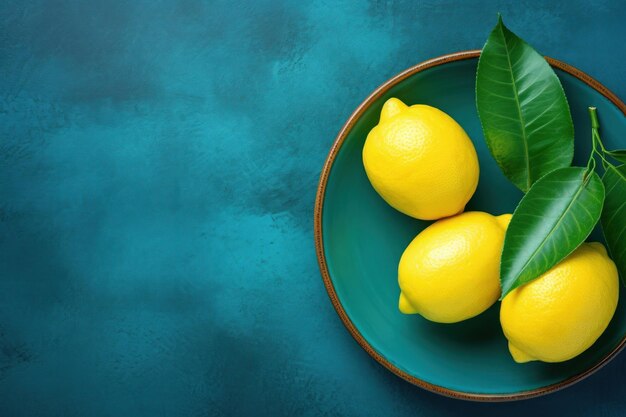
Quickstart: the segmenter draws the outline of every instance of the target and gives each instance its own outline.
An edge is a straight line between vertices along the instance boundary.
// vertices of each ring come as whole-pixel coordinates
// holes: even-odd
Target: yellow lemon
[[[401,290],[399,308],[402,313],[409,314],[418,313],[432,321],[444,323],[458,322],[475,316],[486,310],[498,299],[500,292],[499,266],[504,237],[511,215],[505,214],[497,217],[481,212],[466,212],[459,215],[437,221],[422,231],[409,245],[404,252],[399,263],[398,277]]]
[[[461,213],[476,189],[479,175],[479,166],[476,152],[470,138],[458,123],[443,111],[427,105],[416,105],[408,106],[398,99],[392,97],[383,106],[378,124],[369,132],[363,150],[363,161],[366,173],[373,187],[385,201],[400,212],[419,219],[432,220]]]
[[[547,362],[561,362],[575,357],[590,347],[606,329],[616,309],[619,294],[617,269],[614,263],[608,256],[606,250],[602,244],[596,242],[583,244],[564,260],[538,278],[510,292],[502,301],[500,319],[504,333],[509,342],[509,349],[514,360],[521,363],[536,360]]]

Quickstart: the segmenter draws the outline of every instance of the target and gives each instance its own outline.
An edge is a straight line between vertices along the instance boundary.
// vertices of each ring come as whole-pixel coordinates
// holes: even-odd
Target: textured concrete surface
[[[543,52],[583,69],[624,98],[626,2],[620,1],[443,1],[299,2],[253,1],[20,1],[5,1],[0,7],[0,324],[0,416],[34,416],[393,415],[401,416],[516,415],[620,416],[626,414],[626,353],[583,383],[551,396],[513,404],[475,404],[443,398],[409,385],[384,370],[353,341],[334,312],[319,277],[312,240],[312,210],[318,174],[335,135],[354,107],[381,82],[414,63],[448,52],[481,47],[500,10],[507,24]]]

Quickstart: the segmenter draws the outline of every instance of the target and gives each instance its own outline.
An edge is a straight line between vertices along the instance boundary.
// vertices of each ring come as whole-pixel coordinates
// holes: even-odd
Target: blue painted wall
[[[334,137],[348,115],[373,89],[394,74],[424,59],[459,50],[480,48],[501,10],[508,25],[543,53],[568,62],[594,76],[621,97],[626,97],[625,3],[621,1],[381,1],[361,2],[191,1],[3,1],[0,14],[0,416],[38,416],[391,415],[403,416],[518,415],[618,416],[626,414],[626,353],[577,386],[549,396],[513,404],[476,404],[446,399],[413,387],[384,370],[354,342],[334,312],[319,277],[312,239],[312,212],[318,175]]]

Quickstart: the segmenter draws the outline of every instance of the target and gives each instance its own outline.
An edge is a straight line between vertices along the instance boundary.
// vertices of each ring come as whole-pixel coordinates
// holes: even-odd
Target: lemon
[[[498,298],[500,293],[499,264],[506,228],[511,218],[510,213],[495,217],[485,212],[466,212],[459,215],[437,221],[422,231],[408,246],[404,252],[399,263],[398,276],[401,292],[399,302],[399,308],[402,313],[409,314],[418,313],[431,321],[449,323],[461,321],[476,316],[491,306]]]
[[[419,219],[432,220],[461,213],[476,189],[479,175],[479,167],[476,152],[470,138],[459,124],[443,111],[427,105],[416,105],[408,106],[398,99],[392,97],[383,106],[378,124],[369,132],[363,150],[363,161],[366,173],[373,187],[385,201],[400,212]]]
[[[590,347],[606,329],[615,311],[618,300],[618,274],[615,264],[608,256],[605,248],[602,244],[596,242],[583,244],[564,260],[538,278],[510,292],[502,301],[500,319],[504,333],[509,342],[509,350],[514,360],[521,363],[536,360],[547,362],[561,362],[575,357]]]

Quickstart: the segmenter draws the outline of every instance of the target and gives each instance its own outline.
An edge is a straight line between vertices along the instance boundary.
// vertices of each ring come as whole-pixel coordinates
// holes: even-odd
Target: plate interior
[[[394,210],[377,195],[369,183],[362,165],[361,152],[367,133],[378,121],[379,112],[385,100],[391,97],[398,97],[408,104],[422,103],[440,108],[460,123],[472,139],[479,157],[481,171],[478,188],[465,210],[485,211],[496,215],[513,211],[522,193],[506,180],[489,153],[484,141],[474,103],[474,84],[477,58],[444,64],[416,73],[392,87],[367,108],[348,133],[332,165],[325,192],[322,220],[323,243],[330,277],[341,305],[361,336],[386,360],[402,371],[425,382],[458,392],[474,394],[512,394],[558,384],[593,367],[617,346],[626,333],[626,305],[622,286],[617,311],[608,329],[594,345],[579,357],[560,364],[533,363],[517,364],[510,357],[499,323],[499,302],[479,317],[456,324],[435,324],[417,316],[405,316],[398,311],[397,263],[407,244],[430,223],[413,219]],[[557,70],[569,100],[576,131],[576,152],[574,165],[584,166],[590,150],[590,127],[587,106],[597,106],[601,120],[603,141],[610,148],[625,148],[626,126],[624,114],[612,103],[594,89],[570,74]],[[600,231],[596,229],[589,240],[603,241]]]

